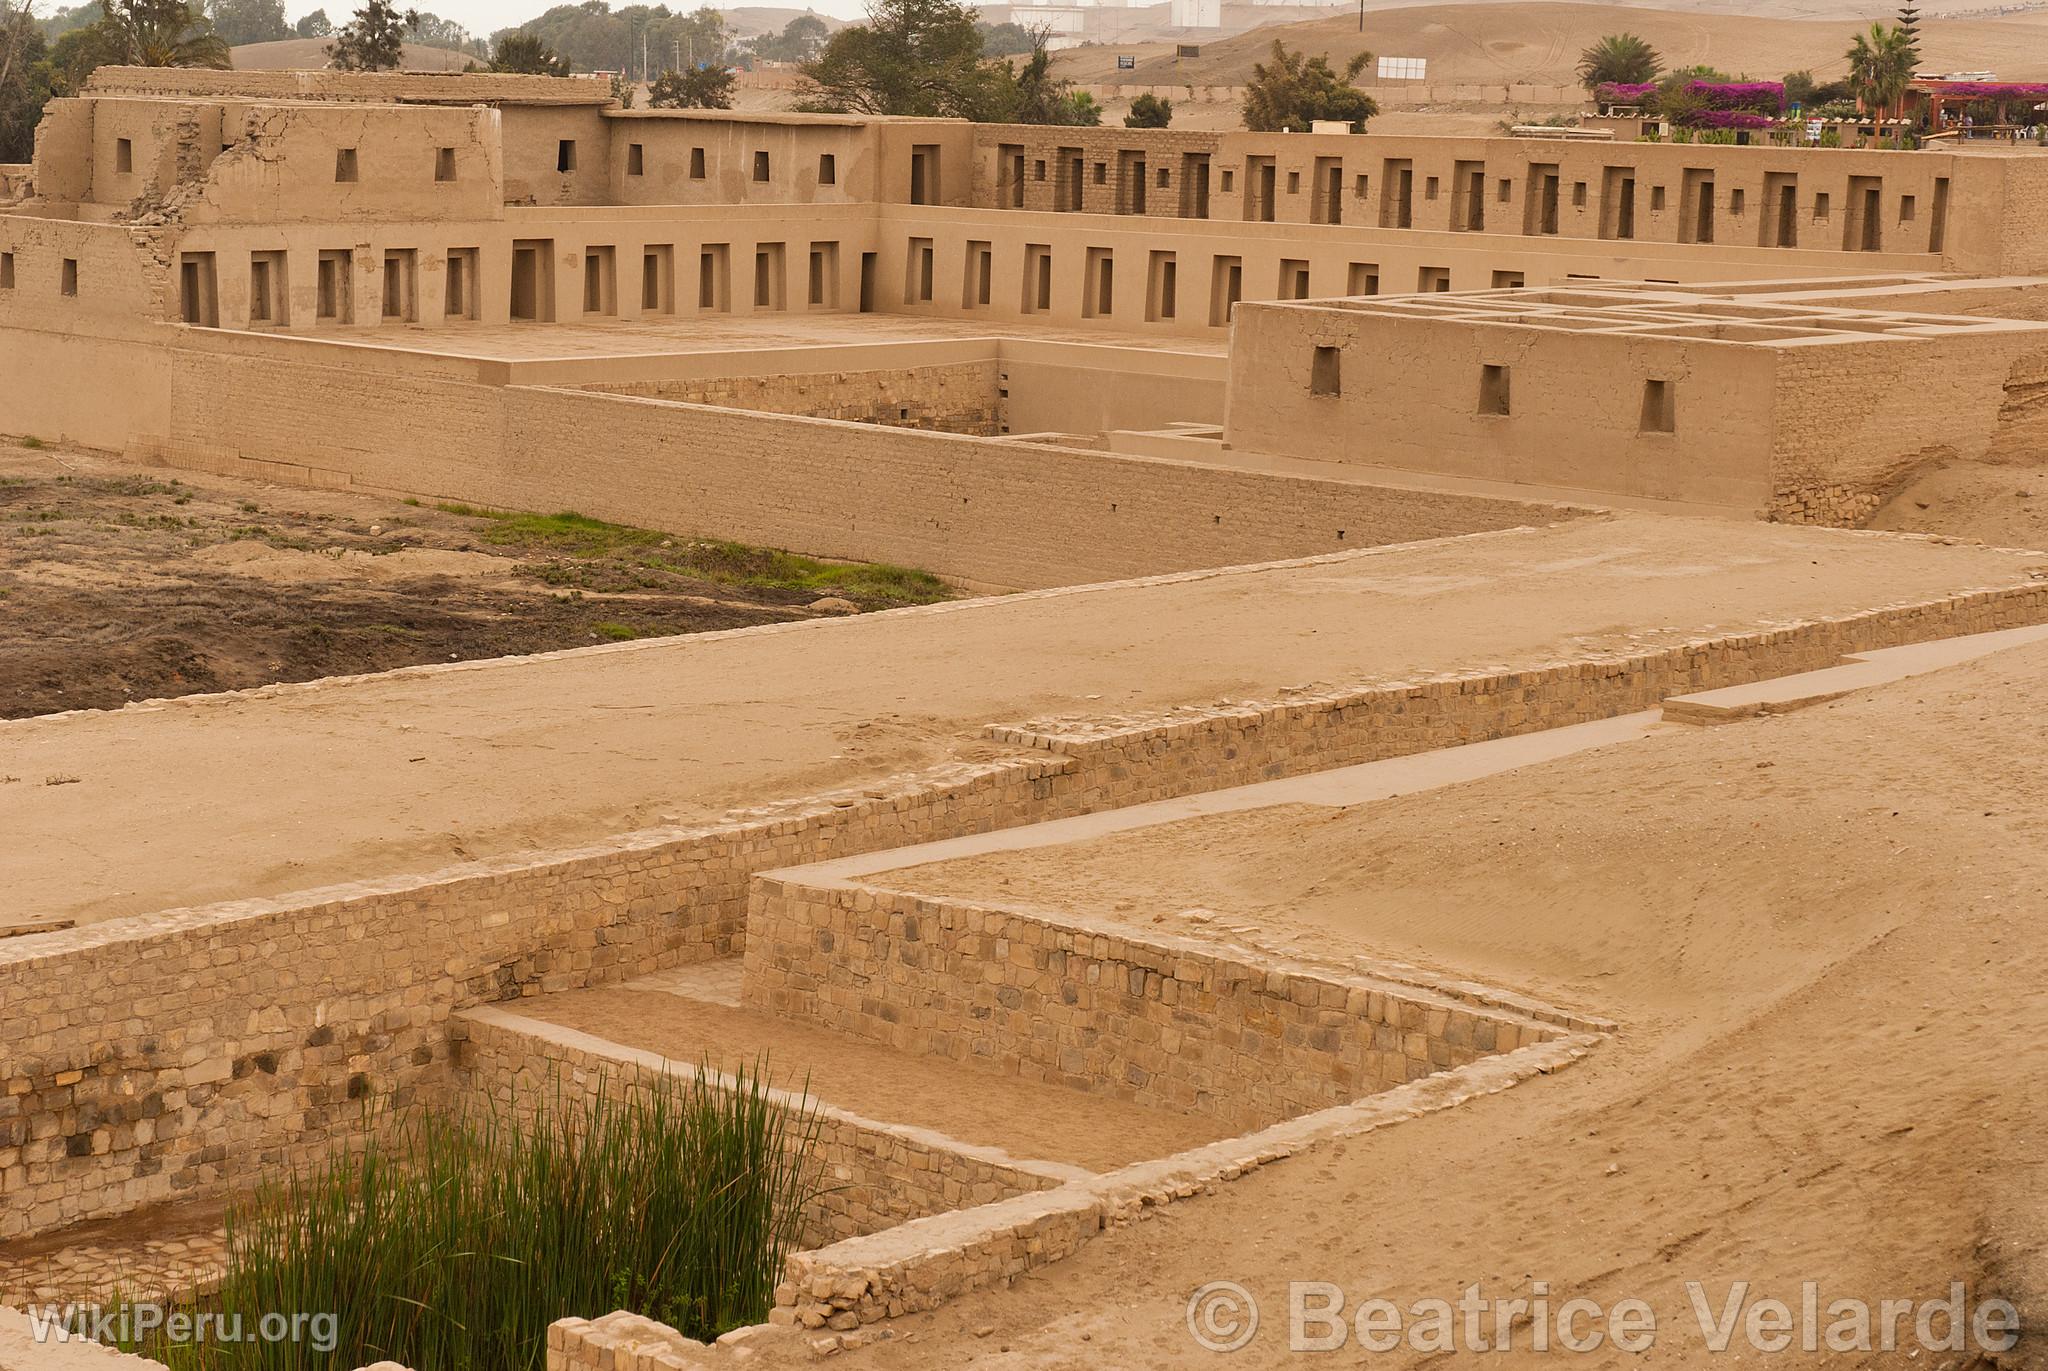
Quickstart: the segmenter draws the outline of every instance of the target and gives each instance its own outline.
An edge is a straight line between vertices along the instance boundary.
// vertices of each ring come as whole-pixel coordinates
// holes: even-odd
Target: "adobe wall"
[[[1261,452],[1755,510],[1770,500],[1774,421],[1769,405],[1728,402],[1773,394],[1775,353],[1769,348],[1675,339],[1659,339],[1271,305],[1243,308],[1235,330],[1227,438],[1234,447]],[[1677,431],[1642,432],[1643,385],[1654,378],[1673,386]],[[1480,403],[1482,367],[1505,367],[1509,414],[1488,413]],[[1316,347],[1339,348],[1339,391],[1314,394],[1311,371]],[[1895,343],[1902,356],[1920,355],[1913,346]]]
[[[2026,457],[2048,437],[2036,398],[2048,384],[2048,334],[2028,327],[1921,336],[1855,334],[1850,316],[1839,335],[1774,342],[1726,341],[1269,305],[1245,308],[1237,325],[1226,437],[1233,446],[1254,451],[1753,510],[1790,522],[1858,526],[1912,473],[1933,460]],[[1659,431],[1644,418],[1646,386],[1663,385],[1673,414],[1671,431]],[[1311,374],[1317,348],[1338,349],[1334,394]],[[1487,400],[1487,369],[1507,395]],[[1729,404],[1728,396],[1753,397],[1754,405]]]
[[[115,920],[10,942],[0,948],[0,1002],[10,1007],[0,1044],[0,1239],[121,1212],[159,1200],[209,1194],[247,1179],[250,1164],[310,1158],[360,1122],[366,1097],[406,1099],[444,1089],[454,1011],[732,954],[740,937],[750,872],[976,831],[1048,812],[1055,761],[1029,758],[974,767],[944,767],[885,786],[771,805],[751,820],[634,834],[591,848],[503,859],[460,869]]]
[[[609,84],[602,77],[582,76],[565,78],[489,73],[346,72],[335,70],[241,70],[122,66],[101,66],[90,75],[84,88],[85,95],[121,94],[165,98],[227,98],[265,100],[319,100],[419,104],[571,103],[603,105],[611,100]]]
[[[48,197],[89,203],[108,214],[139,215],[168,209],[183,224],[234,222],[272,224],[408,219],[493,219],[502,211],[499,112],[486,108],[141,99],[110,96],[57,102],[60,120],[83,129],[83,148],[66,139],[37,141],[45,171],[68,164],[41,188]],[[345,180],[337,158],[344,149],[355,153],[353,179]],[[438,180],[440,149],[452,157],[452,176]]]
[[[1053,1188],[1085,1172],[1007,1158],[994,1149],[971,1146],[915,1127],[877,1121],[778,1089],[769,1094],[772,1103],[788,1112],[807,1108],[818,1122],[811,1155],[818,1194],[807,1214],[802,1246],[815,1247],[883,1230],[909,1220]],[[670,1062],[551,1025],[483,1009],[459,1015],[452,1028],[459,1045],[455,1097],[488,1101],[498,1115],[532,1126],[539,1105],[572,1112],[600,1090],[617,1101],[660,1074],[697,1079],[699,1063]],[[725,1072],[742,1063],[711,1062],[714,1082],[729,1082]]]
[[[12,259],[12,286],[0,285],[0,430],[119,451],[138,434],[160,429],[169,410],[173,355],[132,321],[158,313],[168,277],[162,235],[146,230],[20,215],[0,215],[0,253]],[[66,295],[66,261],[76,264],[70,279],[77,293]]]
[[[1208,218],[1220,221],[1393,226],[1400,167],[1412,173],[1406,232],[1457,232],[1497,237],[1689,246],[1698,221],[1687,213],[1686,173],[1704,173],[1712,186],[1714,247],[1761,247],[1767,242],[1766,177],[1789,176],[1795,189],[1800,247],[1851,260],[1904,256],[1978,274],[2023,270],[2048,243],[2037,213],[2048,190],[2048,170],[2037,159],[1977,157],[1953,153],[1745,147],[1718,145],[1390,135],[1210,133],[1196,131],[977,125],[974,205],[1009,209],[1016,198],[1003,150],[1024,156],[1023,211],[1052,211],[1073,203],[1072,161],[1080,160],[1079,209],[1090,214],[1133,213],[1136,200],[1125,171],[1145,166],[1144,216],[1177,218],[1195,211],[1189,156],[1207,159]],[[1851,178],[1877,187],[1882,208],[1881,253],[1864,252],[1849,228]],[[1559,182],[1554,232],[1532,220],[1536,168],[1554,170]],[[1621,233],[1615,212],[1623,174],[1634,180],[1633,228]],[[1270,159],[1274,175],[1271,211],[1262,202],[1254,160]],[[1475,229],[1468,177],[1480,176],[1484,194]]]
[[[2048,414],[2040,400],[2048,391],[2048,338],[2035,331],[1945,338],[1916,345],[1876,342],[1778,350],[1771,418],[1773,422],[1771,517],[1789,522],[1858,526],[1925,465],[1952,460],[2037,461],[2048,441]]]
[[[769,413],[794,414],[852,422],[986,436],[1001,432],[998,364],[993,359],[911,368],[738,376],[699,379],[588,383],[583,390]]]
[[[1944,598],[1637,655],[1613,654],[1522,671],[1446,675],[1412,683],[1372,683],[1164,715],[991,727],[990,738],[1022,755],[769,806],[728,823],[628,835],[606,846],[501,859],[437,873],[117,920],[0,943],[0,1083],[0,1239],[118,1213],[149,1202],[217,1192],[261,1164],[317,1155],[335,1130],[354,1126],[363,1096],[437,1091],[448,1081],[448,1022],[454,1011],[728,954],[743,942],[747,877],[758,872],[1600,718],[1652,706],[1666,696],[1835,664],[1842,653],[2048,621],[2048,584]]]
[[[749,910],[743,1002],[756,1008],[919,1055],[976,1061],[1006,1074],[1214,1118],[1240,1130],[1261,1127],[1553,1036],[1551,1029],[1491,1014],[1425,991],[1248,961],[1196,940],[1155,933],[1142,938],[1119,926],[1063,914],[1056,921],[987,905],[767,876],[754,880]]]
[[[1306,270],[1305,298],[1610,282],[1700,283],[1928,270],[1935,264],[1926,255],[1696,245],[1637,240],[1629,242],[1416,229],[1156,218],[1149,216],[882,206],[875,208],[876,300],[889,313],[1213,337],[1229,323],[1226,269],[1236,267],[1241,301],[1260,302],[1294,297],[1297,271]],[[984,244],[991,253],[989,300],[981,303],[973,254]],[[922,300],[919,254],[928,242],[933,253],[933,298]],[[1173,310],[1163,310],[1159,272],[1169,259],[1174,266]],[[1109,307],[1102,308],[1097,262],[1110,262]],[[1051,261],[1042,298],[1034,271],[1041,254]]]
[[[554,388],[498,387],[360,368],[350,359],[292,361],[307,345],[212,334],[173,357],[167,437],[137,445],[167,462],[302,484],[353,485],[403,495],[516,509],[575,509],[595,517],[842,558],[898,562],[990,587],[1024,588],[1109,580],[1545,522],[1561,516],[1558,507],[1215,468],[1075,449],[727,410]],[[417,423],[422,412],[440,416],[434,429]]]
[[[672,205],[774,203],[868,203],[877,197],[881,181],[876,127],[846,116],[742,116],[718,111],[637,109],[605,111],[610,203],[625,205]],[[759,154],[767,154],[767,180],[757,179]]]

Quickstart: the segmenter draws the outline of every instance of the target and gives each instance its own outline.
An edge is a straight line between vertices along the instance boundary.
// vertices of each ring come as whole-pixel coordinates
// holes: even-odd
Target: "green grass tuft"
[[[640,635],[638,630],[629,625],[614,621],[598,621],[592,625],[592,630],[597,636],[616,641],[636,640]]]
[[[139,1350],[181,1371],[327,1371],[390,1359],[418,1371],[543,1371],[549,1323],[626,1308],[659,1319],[700,1340],[766,1318],[784,1259],[799,1241],[805,1211],[816,1195],[818,1115],[771,1102],[764,1063],[735,1073],[728,1089],[670,1075],[596,1083],[566,1103],[558,1080],[525,1123],[494,1110],[478,1114],[408,1113],[379,1132],[388,1140],[349,1147],[265,1190],[253,1206],[229,1214],[229,1260],[221,1286],[199,1303],[254,1323],[264,1311],[333,1313],[333,1348],[301,1343],[146,1345]]]

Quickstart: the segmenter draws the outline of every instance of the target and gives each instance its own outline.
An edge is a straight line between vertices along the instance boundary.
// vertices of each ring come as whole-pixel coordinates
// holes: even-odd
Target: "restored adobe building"
[[[495,478],[537,407],[585,445],[620,422],[566,417],[597,394],[700,408],[665,414],[672,433],[721,406],[1227,465],[1261,457],[1488,482],[1492,493],[1639,498],[1802,520],[1857,522],[1919,462],[2022,450],[2039,340],[2034,273],[2048,270],[2048,160],[2037,156],[1564,141],[1050,128],[839,116],[619,109],[593,80],[476,75],[200,72],[110,68],[45,114],[33,167],[3,169],[12,201],[0,209],[0,363],[16,381],[7,427],[184,463],[268,462],[288,476],[514,504],[541,490]],[[440,381],[468,388],[414,397],[429,417],[382,427],[390,397]],[[516,424],[474,388],[551,387]],[[473,436],[461,479],[420,476]]]

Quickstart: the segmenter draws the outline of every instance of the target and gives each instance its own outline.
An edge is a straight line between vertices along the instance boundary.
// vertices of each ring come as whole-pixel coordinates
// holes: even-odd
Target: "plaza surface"
[[[6,922],[101,919],[439,868],[525,850],[543,850],[872,780],[939,762],[1001,754],[983,727],[1059,713],[1100,719],[1319,685],[1348,685],[1483,667],[1511,669],[1616,649],[1640,650],[1972,590],[2030,584],[2048,557],[1955,543],[1834,531],[1621,515],[1314,559],[525,658],[469,663],[0,724],[0,827],[12,836]]]
[[[1600,1050],[1571,1070],[1300,1156],[1100,1239],[1063,1263],[902,1324],[885,1364],[914,1371],[965,1366],[1023,1371],[1225,1364],[1190,1336],[1189,1294],[1219,1280],[1239,1283],[1260,1306],[1260,1326],[1227,1365],[1445,1364],[1425,1341],[1366,1358],[1348,1317],[1366,1300],[1457,1302],[1476,1282],[1483,1301],[1547,1298],[1549,1352],[1538,1352],[1528,1306],[1501,1332],[1489,1310],[1479,1326],[1489,1365],[1546,1366],[1563,1354],[1553,1316],[1569,1300],[1648,1302],[1657,1331],[1647,1354],[1601,1344],[1568,1360],[1591,1367],[1714,1364],[1687,1283],[1697,1282],[1713,1316],[1777,1298],[1798,1314],[1805,1282],[1818,1288],[1817,1347],[1757,1357],[1737,1318],[1730,1364],[1904,1366],[1983,1364],[1920,1344],[1910,1310],[1885,1353],[1879,1301],[1946,1301],[1959,1281],[1969,1302],[2010,1299],[2032,1326],[2048,1244],[2038,1026],[2048,1009],[2048,962],[2041,950],[2048,730],[2029,709],[2048,651],[2037,642],[1799,712],[1707,729],[1678,727],[1439,789],[1352,805],[1296,804],[879,874],[877,885],[1021,908],[1162,912],[1173,931],[1345,965],[1358,957],[1433,965],[1619,1022]],[[1342,1351],[1289,1350],[1289,1284],[1322,1281],[1342,1292]],[[1823,1342],[1836,1298],[1868,1303],[1870,1347]],[[1460,1356],[1482,1350],[1460,1329]]]

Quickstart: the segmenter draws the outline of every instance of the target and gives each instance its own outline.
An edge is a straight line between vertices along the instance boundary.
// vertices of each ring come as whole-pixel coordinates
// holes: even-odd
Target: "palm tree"
[[[1602,84],[1643,84],[1653,81],[1661,69],[1661,56],[1647,41],[1636,35],[1626,32],[1603,37],[1594,45],[1582,51],[1576,72],[1589,93]]]
[[[231,66],[230,49],[205,15],[187,0],[103,0],[104,16],[96,26],[107,64],[158,67],[199,67],[224,69]]]
[[[1911,38],[1902,27],[1872,23],[1869,35],[1857,34],[1848,50],[1849,80],[1864,105],[1882,117],[1888,117],[1910,84],[1915,66],[1915,56]]]

